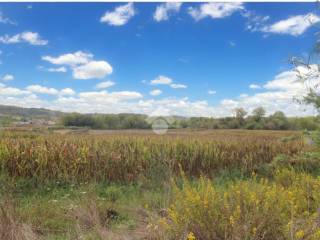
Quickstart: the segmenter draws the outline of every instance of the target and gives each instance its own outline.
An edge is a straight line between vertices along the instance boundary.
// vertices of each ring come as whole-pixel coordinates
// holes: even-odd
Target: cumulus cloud
[[[158,76],[158,77],[150,81],[151,84],[154,85],[168,85],[172,83],[172,79],[168,77],[161,75]]]
[[[299,82],[297,79],[297,72],[293,71],[286,71],[277,75],[274,80],[268,82],[263,86],[265,89],[274,90],[288,90],[293,91],[304,90],[303,85],[300,80]]]
[[[47,87],[35,84],[36,85],[30,85],[25,88],[26,91],[30,93],[39,94],[43,94],[57,96],[71,96],[76,94],[74,90],[70,88],[66,88],[59,90],[58,90],[54,88]]]
[[[26,95],[30,94],[30,92],[28,91],[17,88],[12,87],[8,87],[3,84],[1,85],[0,86],[0,96],[3,96],[12,97]],[[3,103],[5,103],[4,101]]]
[[[239,2],[225,3],[211,2],[213,3],[207,3],[201,4],[199,8],[190,7],[189,10],[189,14],[197,21],[207,17],[210,17],[214,19],[219,18],[224,18],[229,16],[236,12],[244,9],[244,8],[243,4]]]
[[[163,3],[158,6],[157,7],[155,12],[153,16],[154,20],[158,22],[168,20],[170,15],[170,14],[179,12],[181,7],[182,3],[169,2],[167,3]]]
[[[223,99],[216,105],[210,105],[207,101],[201,100],[192,101],[187,98],[179,98],[173,97],[154,99],[145,99],[141,93],[134,91],[118,91],[110,92],[105,90],[84,92],[75,93],[72,89],[65,89],[59,90],[44,86],[28,87],[24,89],[9,87],[0,84],[0,103],[5,104],[26,107],[40,107],[69,112],[94,113],[124,113],[122,112],[150,114],[157,112],[170,115],[193,116],[210,116],[215,117],[232,116],[234,108],[239,107],[244,107],[249,113],[255,108],[261,106],[265,108],[268,114],[281,110],[288,116],[294,116],[313,115],[317,113],[313,107],[299,104],[293,98],[304,96],[307,92],[308,86],[318,84],[320,80],[318,75],[314,75],[310,78],[311,83],[302,82],[298,76],[297,71],[304,76],[309,76],[309,72],[316,68],[316,64],[308,69],[301,67],[292,70],[284,71],[278,74],[271,80],[261,85],[261,91],[251,95],[244,93],[235,98]],[[49,100],[42,98],[42,94],[51,94],[54,98]]]
[[[105,61],[90,61],[89,63],[75,67],[73,69],[73,77],[76,79],[89,79],[96,78],[100,79],[105,77],[107,74],[111,74],[113,70],[110,64]]]
[[[251,89],[259,89],[262,87],[260,85],[254,84],[250,84],[249,87]]]
[[[71,96],[76,94],[74,90],[70,88],[65,88],[61,90],[60,90],[59,94],[63,96],[67,96],[65,95],[70,96]]]
[[[1,79],[3,81],[10,81],[14,80],[14,76],[10,74],[8,74],[4,75]]]
[[[56,65],[64,65],[69,66],[72,71],[74,79],[79,79],[83,80],[90,79],[102,79],[107,75],[112,73],[113,69],[109,63],[105,61],[97,61],[93,59],[93,54],[80,51],[76,51],[78,52],[64,54],[57,57],[47,56],[43,56],[42,59]],[[64,70],[61,67],[60,70]]]
[[[187,88],[187,86],[183,84],[173,83],[173,80],[170,78],[166,76],[160,75],[158,77],[150,81],[150,84],[153,85],[169,85],[171,88],[176,89]]]
[[[107,113],[121,113],[125,112],[130,113],[139,113],[151,115],[157,112],[163,115],[199,116],[206,116],[213,115],[215,109],[209,106],[206,101],[190,101],[186,98],[167,98],[156,100],[152,99],[146,100],[140,98],[139,94],[130,94],[135,96],[135,98],[130,100],[124,99],[122,95],[109,93],[92,93],[85,96],[81,95],[80,97],[58,98],[50,107],[54,109],[58,109],[70,112],[75,111],[76,108],[78,112],[86,113],[90,108],[90,112]],[[94,94],[95,98],[92,97]]]
[[[69,53],[61,55],[57,57],[47,56],[43,56],[42,59],[43,60],[47,61],[53,64],[60,65],[67,65],[74,66],[88,63],[93,58],[93,54],[80,51],[78,51],[74,53]]]
[[[110,81],[105,81],[103,82],[102,82],[96,85],[96,88],[99,89],[105,89],[110,87],[116,84],[114,83],[116,82]]]
[[[45,94],[52,95],[56,95],[60,92],[58,90],[53,88],[49,88],[39,85],[31,85],[26,87],[26,90],[33,93]]]
[[[116,103],[118,102],[132,100],[142,98],[143,96],[141,93],[133,91],[128,91],[108,92],[104,90],[103,91],[91,92],[83,92],[79,93],[80,100],[84,100],[89,101],[93,103],[98,104]]]
[[[265,26],[261,28],[261,32],[280,34],[286,34],[294,36],[298,36],[302,34],[309,28],[320,21],[320,17],[316,15],[312,14],[307,14],[305,15],[299,15],[290,17],[287,19],[279,21],[271,25]]]
[[[257,93],[253,95],[242,94],[238,100],[230,99],[226,99],[221,102],[221,106],[227,109],[232,109],[236,107],[243,107],[251,112],[255,108],[261,106],[265,108],[269,114],[279,110],[282,111],[289,116],[293,116],[314,115],[316,112],[314,108],[310,106],[302,105],[293,100],[298,97],[298,99],[307,94],[308,89],[312,84],[314,86],[320,82],[319,76],[312,79],[313,83],[309,82],[301,81],[296,70],[300,70],[305,73],[310,71],[305,68],[299,68],[301,69],[296,69],[282,72],[275,76],[273,80],[269,81],[265,84],[263,86],[264,91]]]
[[[150,95],[155,96],[157,96],[163,93],[162,92],[160,89],[155,89],[151,91],[150,90]]]
[[[115,8],[114,11],[108,11],[100,18],[100,22],[115,26],[121,26],[126,24],[135,14],[135,10],[133,4],[134,3],[127,3],[129,4],[122,5]]]
[[[12,44],[25,42],[31,45],[46,45],[48,44],[48,40],[45,40],[40,37],[39,33],[35,32],[31,32],[25,31],[27,32],[24,32],[11,36],[8,35],[0,36],[0,42],[6,44]]]

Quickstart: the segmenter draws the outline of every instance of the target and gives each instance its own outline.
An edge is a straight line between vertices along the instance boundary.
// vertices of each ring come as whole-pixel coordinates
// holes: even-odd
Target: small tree
[[[247,112],[242,108],[236,108],[234,109],[235,115],[235,117],[238,119],[244,119],[247,114]]]
[[[255,120],[257,121],[261,121],[261,119],[265,116],[266,112],[264,108],[262,107],[259,107],[255,108],[252,112],[252,114]]]
[[[241,127],[239,128],[243,127],[244,123],[245,123],[245,119],[244,119],[247,114],[247,112],[242,108],[236,108],[234,109],[235,115],[235,116],[238,127]]]
[[[312,105],[320,114],[320,92],[318,88],[320,83],[320,66],[319,62],[320,52],[320,39],[316,39],[316,42],[313,47],[312,50],[307,59],[300,57],[294,57],[290,59],[290,63],[294,66],[294,69],[297,73],[298,80],[304,82],[307,89],[307,94],[297,99],[300,103],[305,103],[303,104]],[[309,19],[305,19],[312,23],[313,19]],[[319,32],[315,36],[320,37]]]

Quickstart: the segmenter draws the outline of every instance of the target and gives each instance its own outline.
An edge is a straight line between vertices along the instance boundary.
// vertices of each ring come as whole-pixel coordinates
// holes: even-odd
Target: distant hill
[[[12,116],[25,118],[40,119],[54,119],[59,117],[63,115],[64,113],[58,111],[54,111],[42,108],[26,108],[18,107],[14,106],[0,105],[0,116]]]

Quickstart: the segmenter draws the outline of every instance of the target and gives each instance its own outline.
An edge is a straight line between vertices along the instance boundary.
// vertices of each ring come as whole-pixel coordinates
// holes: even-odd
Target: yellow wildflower
[[[194,232],[189,232],[188,237],[187,235],[187,240],[196,240],[196,238],[194,234],[192,233]]]
[[[303,230],[298,230],[300,231],[297,231],[295,235],[297,237],[295,238],[302,239],[303,238],[305,234]]]

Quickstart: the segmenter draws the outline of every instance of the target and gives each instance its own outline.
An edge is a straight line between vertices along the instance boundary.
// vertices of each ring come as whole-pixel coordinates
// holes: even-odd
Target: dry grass
[[[75,220],[76,238],[79,239],[87,239],[84,237],[91,233],[94,237],[94,239],[105,240],[135,240],[150,239],[147,235],[148,215],[142,209],[136,210],[128,209],[128,211],[136,211],[133,213],[136,217],[135,225],[137,225],[132,229],[130,229],[126,226],[118,226],[117,229],[112,229],[111,225],[113,221],[117,218],[119,213],[115,210],[110,208],[107,209],[99,207],[97,202],[94,197],[91,197],[86,200],[86,204],[79,207],[70,212],[70,216]]]
[[[185,173],[190,176],[211,175],[215,172],[227,169],[238,169],[243,172],[253,172],[263,163],[270,163],[274,157],[280,154],[293,155],[303,150],[305,146],[301,135],[292,132],[240,131],[203,131],[194,134],[190,132],[175,134],[169,134],[165,136],[157,136],[149,134],[141,134],[123,135],[119,132],[108,135],[61,135],[57,134],[47,135],[17,134],[4,134],[0,141],[0,159],[1,171],[13,177],[33,178],[40,182],[52,180],[66,182],[110,181],[133,182],[153,175],[162,178],[169,174],[177,174],[180,170],[180,166]],[[289,141],[281,141],[282,137],[292,136],[292,133],[296,136]]]
[[[0,203],[0,239],[5,240],[35,240],[39,239],[36,233],[32,230],[31,226],[27,225],[28,224],[21,223],[17,215],[14,204],[9,200],[7,200]]]

